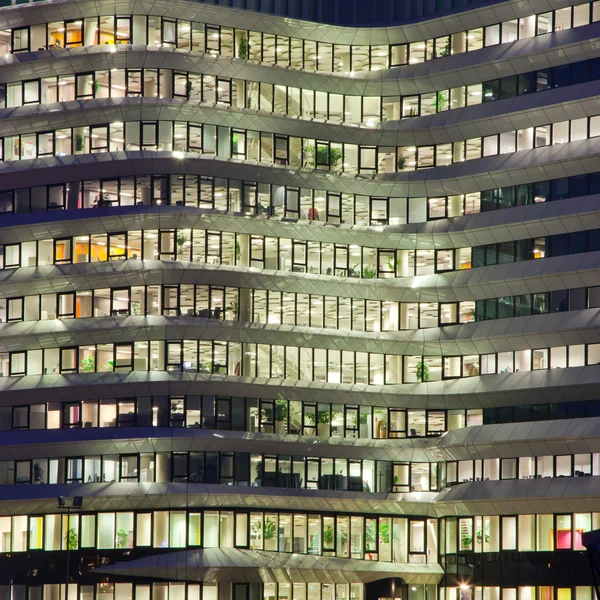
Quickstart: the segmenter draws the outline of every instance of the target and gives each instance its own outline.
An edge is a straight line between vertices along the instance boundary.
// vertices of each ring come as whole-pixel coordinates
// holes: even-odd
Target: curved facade
[[[58,0],[3,7],[0,17],[0,600],[593,600],[592,583],[581,534],[600,527],[600,268],[600,160],[600,10],[598,2],[573,1],[396,3],[277,2],[227,7],[221,3]]]

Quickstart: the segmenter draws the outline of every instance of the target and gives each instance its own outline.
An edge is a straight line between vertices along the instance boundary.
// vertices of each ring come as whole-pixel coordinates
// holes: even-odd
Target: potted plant
[[[382,523],[379,527],[379,539],[380,543],[387,544],[389,543],[390,539],[390,527],[389,523]]]
[[[132,301],[131,304],[131,314],[135,316],[139,316],[141,313],[141,303],[138,301]]]
[[[95,356],[91,355],[82,359],[80,364],[81,372],[87,373],[95,371]]]
[[[82,135],[80,134],[76,134],[75,139],[75,151],[78,152],[82,152],[84,148],[84,140]]]
[[[288,404],[287,400],[281,399],[275,399],[275,421],[277,422],[286,424],[288,417]]]
[[[436,112],[441,112],[445,110],[447,105],[448,96],[448,92],[444,91],[438,91],[436,94]]]
[[[371,279],[376,277],[376,271],[374,267],[370,265],[368,265],[364,267],[362,272],[363,278],[367,279]]]
[[[188,78],[188,80],[186,83],[186,96],[188,100],[190,99],[193,87],[192,83]]]
[[[68,550],[77,550],[78,546],[78,534],[74,528],[69,528],[66,534],[65,538],[65,542]]]
[[[476,540],[479,545],[483,544],[485,541],[485,544],[489,544],[490,540],[489,529],[489,524],[486,524],[483,531],[480,529],[477,530],[476,535]]]
[[[329,411],[318,411],[317,416],[318,425],[319,424],[329,424],[330,420],[330,416]]]
[[[397,158],[397,171],[400,171],[404,170],[406,162],[406,161],[405,157],[401,156]]]
[[[97,97],[100,87],[100,83],[98,80],[94,80],[93,85],[93,93],[94,97]]]
[[[331,147],[329,151],[329,165],[332,169],[336,167],[342,158],[343,154],[341,148]]]
[[[428,365],[424,362],[418,362],[416,366],[416,373],[418,381],[425,382],[429,380],[430,374],[430,370]]]
[[[238,133],[233,133],[232,136],[232,154],[238,154],[238,149],[239,141],[240,137]]]
[[[394,257],[390,257],[387,262],[387,266],[389,271],[395,274],[400,266],[402,262]]]
[[[233,314],[233,318],[234,320],[238,319],[238,302],[235,300],[230,303],[230,304],[226,306],[226,312],[234,313]]]
[[[241,247],[239,241],[236,240],[235,245],[235,254],[236,264],[240,262],[241,256]]]
[[[114,371],[114,361],[112,360],[108,360],[106,365],[105,366],[105,370],[112,371]]]
[[[263,531],[265,540],[270,540],[275,538],[277,530],[276,522],[269,517],[265,517]]]
[[[128,537],[128,533],[122,528],[117,531],[116,540],[116,544],[117,548],[125,548],[127,547]]]
[[[112,200],[111,195],[105,192],[103,192],[95,196],[94,201],[94,206],[98,207],[105,206],[112,206]]]
[[[246,60],[248,55],[248,51],[249,47],[245,37],[241,37],[238,48],[238,58],[243,59],[241,60]]]
[[[324,528],[323,533],[323,545],[325,549],[334,549],[334,531],[332,526],[329,525]]]
[[[257,537],[262,533],[264,540],[270,540],[275,538],[276,532],[276,524],[274,520],[267,516],[264,520],[264,526],[259,520],[253,524],[251,529],[253,533],[255,533]]]
[[[450,55],[450,47],[451,49],[450,42],[450,37],[448,37],[445,45],[440,51],[438,55],[438,57],[445,57]]]
[[[42,483],[44,474],[43,470],[39,464],[40,463],[34,462],[33,469],[33,479],[34,483]]]
[[[177,235],[176,242],[177,242],[178,250],[177,254],[181,256],[183,255],[183,247],[188,240],[187,236],[181,233]]]

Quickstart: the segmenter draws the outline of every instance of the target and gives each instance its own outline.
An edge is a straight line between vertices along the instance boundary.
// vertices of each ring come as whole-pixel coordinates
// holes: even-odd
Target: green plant
[[[397,163],[396,168],[397,166],[397,171],[401,171],[404,170],[406,164],[406,160],[405,157],[401,156],[397,158]]]
[[[117,548],[126,548],[127,546],[128,538],[128,534],[124,529],[120,529],[117,531],[116,540],[116,544]]]
[[[235,245],[235,253],[236,263],[240,261],[241,257],[241,247],[239,241],[236,240]]]
[[[329,525],[324,528],[323,533],[323,542],[325,548],[334,548],[334,531],[332,526]]]
[[[462,549],[472,549],[472,545],[473,539],[471,535],[463,535],[461,538],[461,545]]]
[[[393,480],[393,484],[394,486],[398,485],[399,479],[397,475],[394,475]]]
[[[260,535],[262,531],[264,540],[270,540],[275,538],[277,531],[276,522],[267,516],[264,520],[264,526],[259,520],[253,524],[251,529],[254,534]]]
[[[285,422],[288,417],[288,404],[287,400],[279,399],[275,399],[275,420],[279,422]]]
[[[439,51],[438,56],[439,57],[445,57],[450,55],[450,47],[451,49],[450,43],[450,39],[448,36],[445,46]]]
[[[249,47],[245,37],[242,37],[239,43],[238,50],[238,58],[243,59],[243,60],[247,59],[248,51]]]
[[[363,268],[362,274],[363,278],[367,279],[371,279],[376,277],[376,271],[374,267],[369,265],[368,265]]]
[[[490,539],[489,528],[489,524],[485,523],[484,530],[478,529],[476,533],[476,539],[478,544],[482,544],[484,542],[489,545]]]
[[[379,535],[377,535],[377,525],[375,520],[370,520],[367,524],[365,535],[366,549],[373,551],[377,551],[378,542],[382,544],[389,544],[391,539],[391,529],[389,523],[380,523],[379,528]],[[397,533],[393,535],[393,540],[398,540]]]
[[[97,80],[95,80],[93,84],[93,87],[94,97],[96,97],[100,88],[100,82]]]
[[[176,240],[177,240],[177,244],[180,248],[180,250],[181,252],[181,248],[188,240],[187,236],[183,235],[185,234],[178,234]]]
[[[367,416],[368,417],[367,413],[360,413],[359,416],[359,424],[364,425],[366,425],[368,420]]]
[[[139,316],[141,313],[141,303],[138,301],[132,301],[131,304],[131,314],[135,316]]]
[[[95,356],[91,355],[90,356],[84,357],[81,361],[80,365],[81,369],[81,372],[87,373],[95,371]]]
[[[318,411],[317,416],[318,424],[328,424],[330,421],[330,416],[329,411]]]
[[[186,96],[188,100],[190,99],[193,87],[193,86],[192,82],[188,80],[186,83]]]
[[[238,146],[240,137],[238,133],[233,133],[232,136],[232,153],[237,155],[238,151]]]
[[[264,525],[263,529],[264,533],[264,539],[267,540],[274,539],[277,531],[276,522],[269,517],[266,517],[264,521]]]
[[[390,540],[390,527],[389,523],[382,523],[379,527],[379,538],[380,542],[384,544],[388,544]]]
[[[68,550],[77,550],[78,546],[78,534],[74,528],[69,528],[66,534],[65,538],[65,542]]]
[[[105,368],[110,371],[113,371],[114,369],[114,361],[112,360],[108,360]]]
[[[401,265],[401,260],[397,259],[394,258],[396,257],[390,257],[387,262],[386,264],[388,268],[389,272],[396,273],[398,269]]]
[[[436,95],[436,112],[441,112],[445,110],[447,106],[448,96],[448,92],[442,91],[438,91]]]
[[[82,152],[84,148],[84,139],[82,135],[80,134],[76,134],[75,139],[75,148],[76,152]]]
[[[424,382],[428,381],[430,374],[430,370],[428,365],[424,362],[418,362],[416,366],[416,374],[418,380]]]
[[[318,168],[327,167],[331,169],[335,168],[342,158],[342,150],[336,147],[328,147],[325,145],[318,145],[316,152],[316,165],[315,162],[315,147],[311,144],[304,146],[304,166],[312,166]]]
[[[348,536],[346,530],[342,529],[338,532],[339,536],[339,541],[342,546],[345,546],[348,540]]]

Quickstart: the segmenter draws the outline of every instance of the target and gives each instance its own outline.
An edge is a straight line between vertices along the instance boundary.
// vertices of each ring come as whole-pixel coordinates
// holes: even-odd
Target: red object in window
[[[308,211],[308,220],[319,220],[319,213],[317,208],[309,208]]]
[[[571,549],[571,530],[557,530],[557,549]]]

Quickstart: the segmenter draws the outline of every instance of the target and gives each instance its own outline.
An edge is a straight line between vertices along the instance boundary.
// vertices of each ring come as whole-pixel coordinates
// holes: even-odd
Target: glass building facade
[[[600,527],[600,206],[600,0],[373,2],[325,0],[138,1],[0,1],[0,600],[597,600],[581,536]]]

